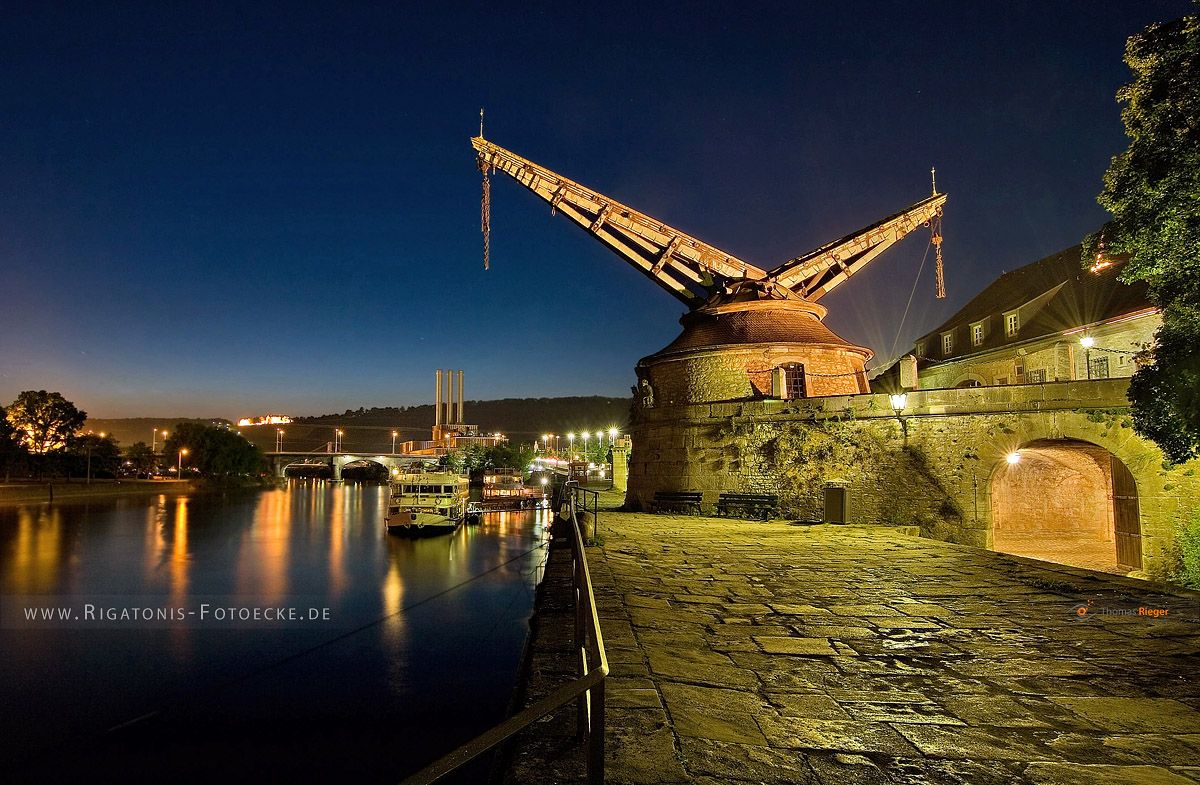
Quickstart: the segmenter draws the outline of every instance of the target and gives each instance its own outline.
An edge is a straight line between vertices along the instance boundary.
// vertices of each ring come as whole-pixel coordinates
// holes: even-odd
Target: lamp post
[[[610,427],[608,432],[610,439],[610,444],[615,444],[615,440],[619,432],[616,427]]]
[[[152,454],[156,454],[156,440],[159,432],[157,428],[152,429]],[[168,435],[168,431],[164,428],[161,432],[164,438],[164,446],[165,444],[166,438]]]
[[[284,429],[277,429],[276,450],[278,452],[283,452],[283,443]]]
[[[567,436],[569,443],[569,454],[570,452],[569,460],[572,460],[574,457],[573,449],[573,445],[575,438],[575,432],[568,432]]]
[[[394,454],[396,453],[396,440],[398,435],[398,431],[391,431],[391,453]]]
[[[892,407],[900,424],[905,445],[907,444],[908,433],[907,432],[907,424],[902,415],[907,403],[907,395],[903,393],[889,395],[889,400]]]
[[[92,470],[91,466],[92,460],[92,452],[94,445],[93,439],[88,438],[87,457],[87,469],[86,484],[90,485],[92,477]],[[106,433],[102,432],[99,435],[100,440],[106,437]]]
[[[342,436],[344,436],[344,432],[339,429],[335,429],[335,433],[334,446],[333,452],[335,453],[339,452],[342,446],[341,441]]]
[[[1090,351],[1095,343],[1095,339],[1089,335],[1085,335],[1080,340],[1080,344],[1085,348],[1085,361],[1087,372],[1087,379],[1091,381],[1092,375],[1090,360]]]
[[[182,480],[182,463],[183,457],[187,455],[189,451],[187,448],[181,448],[178,455],[177,474],[177,480]]]

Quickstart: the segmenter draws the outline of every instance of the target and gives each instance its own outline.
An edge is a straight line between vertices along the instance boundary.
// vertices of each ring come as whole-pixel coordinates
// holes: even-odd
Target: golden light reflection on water
[[[288,493],[276,490],[262,494],[255,510],[251,532],[242,534],[243,538],[251,537],[257,547],[244,547],[239,549],[236,586],[239,593],[259,597],[266,603],[279,603],[285,599],[290,587],[289,560],[292,531],[292,520],[288,510]]]
[[[174,518],[172,528],[172,544],[169,562],[169,568],[171,595],[173,601],[183,603],[187,599],[190,575],[190,555],[188,547],[188,497],[180,496],[175,499]]]
[[[18,512],[17,536],[13,546],[12,568],[8,582],[13,593],[36,594],[58,588],[58,573],[68,555],[64,553],[63,523],[60,511],[56,508],[42,508],[22,507]]]

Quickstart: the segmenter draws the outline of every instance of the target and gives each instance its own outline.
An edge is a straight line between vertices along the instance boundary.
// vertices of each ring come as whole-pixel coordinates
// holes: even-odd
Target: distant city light
[[[277,424],[286,424],[292,422],[291,416],[281,415],[269,414],[264,416],[251,418],[241,418],[238,422],[238,427],[243,427],[264,425]]]

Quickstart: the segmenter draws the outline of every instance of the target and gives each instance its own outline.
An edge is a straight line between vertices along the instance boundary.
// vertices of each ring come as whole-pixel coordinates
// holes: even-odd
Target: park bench
[[[752,518],[764,520],[778,515],[778,496],[774,494],[766,494],[727,492],[722,492],[719,497],[716,510],[718,516]]]
[[[680,492],[674,491],[655,491],[652,507],[654,512],[680,512],[690,514],[700,514],[702,503],[702,493],[697,491]]]

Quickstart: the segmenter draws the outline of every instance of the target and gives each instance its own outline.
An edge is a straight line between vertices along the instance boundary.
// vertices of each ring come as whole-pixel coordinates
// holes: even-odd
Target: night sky
[[[1126,146],[1114,93],[1129,77],[1121,58],[1125,39],[1149,23],[1189,13],[1190,2],[847,3],[834,10],[796,9],[803,4],[668,4],[416,7],[399,4],[8,4],[0,31],[0,404],[31,388],[58,389],[94,416],[240,416],[270,411],[300,414],[430,402],[435,367],[465,368],[467,398],[629,393],[635,362],[675,337],[682,306],[503,174],[493,181],[492,270],[482,270],[478,176],[469,142],[485,106],[487,138],[754,263],[768,268],[928,196],[931,164],[949,198],[944,227],[948,300],[934,301],[930,259],[899,344],[933,327],[998,274],[1072,245],[1105,219],[1095,200],[1108,159]],[[833,329],[887,357],[929,236],[922,229],[824,300]]]

